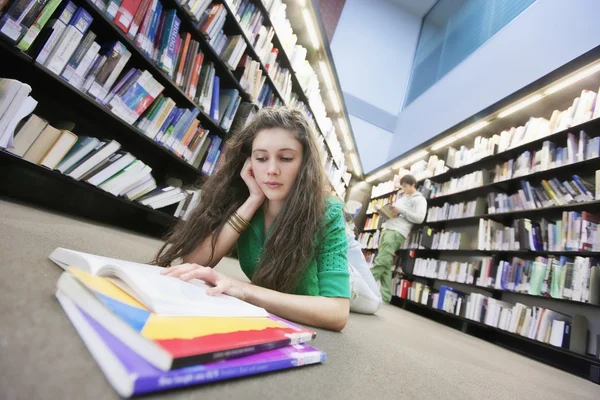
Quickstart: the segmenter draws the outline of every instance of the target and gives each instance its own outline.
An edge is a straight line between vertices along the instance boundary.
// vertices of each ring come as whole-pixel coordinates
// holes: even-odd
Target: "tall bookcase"
[[[74,132],[79,135],[116,140],[128,151],[152,168],[152,174],[158,183],[164,183],[170,178],[176,178],[189,187],[202,182],[205,176],[200,170],[149,138],[136,127],[132,126],[37,62],[28,54],[0,39],[0,77],[15,79],[32,86],[31,96],[39,102],[34,112],[53,124],[68,121],[75,124]],[[69,213],[131,228],[153,235],[161,235],[177,221],[173,216],[174,207],[155,210],[107,193],[91,185],[71,179],[57,172],[28,162],[0,149],[0,195],[48,207]],[[90,29],[96,34],[100,42],[121,41],[132,55],[127,65],[148,71],[164,88],[163,93],[175,101],[177,106],[200,110],[198,118],[204,128],[225,140],[230,135],[178,87],[171,78],[128,37],[98,5],[102,1],[84,0],[73,0],[76,6],[84,8],[94,19]],[[314,126],[323,150],[323,162],[326,167],[332,190],[342,199],[349,182],[345,158],[334,131],[323,131],[312,110],[306,90],[301,84],[276,30],[271,41],[278,51],[277,62],[290,71],[294,104],[302,104]],[[198,41],[206,62],[213,63],[222,88],[238,89],[242,102],[252,103],[257,101],[242,88],[238,72],[230,70],[201,32],[197,23],[177,0],[161,0],[165,9],[174,9],[181,22],[180,32],[189,32],[193,40]],[[222,4],[226,11],[226,19],[223,30],[227,35],[241,35],[247,46],[245,52],[253,60],[259,63],[262,74],[266,77],[265,84],[269,86],[276,99],[276,104],[291,105],[259,57],[247,32],[242,26],[232,0],[215,0],[212,4]],[[249,0],[262,15],[265,27],[273,26],[269,12],[261,0]]]
[[[597,48],[555,71],[404,155],[413,158],[413,164],[395,160],[383,168],[401,165],[417,175],[419,188],[432,192],[428,197],[428,214],[423,224],[414,227],[402,250],[397,251],[392,304],[593,381],[600,383],[600,226],[600,197],[598,188],[600,177],[600,114],[598,98],[588,105],[587,112],[561,126],[554,112],[571,109],[575,118],[577,108],[590,93],[584,90],[598,92],[600,85],[600,49]],[[393,201],[399,194],[384,171],[379,180],[373,179],[374,188],[361,237],[366,258],[372,259],[378,250],[371,237],[379,234],[381,225],[373,206]],[[502,132],[524,126],[522,139],[502,144]],[[541,182],[550,183],[553,177],[563,186],[551,186],[547,192]],[[562,317],[569,325],[571,331],[558,331]],[[592,186],[581,188],[574,176]],[[420,152],[428,164],[413,155]],[[555,318],[558,322],[556,333],[552,328]],[[582,130],[589,139],[580,140]],[[534,277],[534,271],[544,271]],[[545,118],[547,122],[532,118]]]

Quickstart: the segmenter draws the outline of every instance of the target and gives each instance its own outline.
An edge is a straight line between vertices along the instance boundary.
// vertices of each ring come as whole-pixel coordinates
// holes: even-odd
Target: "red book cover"
[[[191,98],[195,98],[198,82],[199,76],[203,62],[204,54],[200,51],[196,56],[194,63],[194,66],[192,70],[192,74],[190,80],[190,89],[188,93]]]
[[[136,35],[139,30],[140,25],[145,17],[152,2],[152,0],[141,0],[141,2],[128,29],[128,36],[133,39]],[[118,18],[118,13],[117,16]]]
[[[114,20],[115,24],[124,32],[127,33],[133,21],[135,15],[140,5],[142,0],[123,0]]]

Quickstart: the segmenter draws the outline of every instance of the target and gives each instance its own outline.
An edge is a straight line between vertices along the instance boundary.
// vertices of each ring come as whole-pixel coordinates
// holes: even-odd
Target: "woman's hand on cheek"
[[[209,295],[213,295],[226,294],[241,299],[244,297],[244,293],[242,283],[216,271],[209,267],[204,267],[197,264],[183,264],[176,266],[170,267],[161,272],[162,275],[178,278],[184,281],[189,281],[193,279],[199,279],[214,287],[212,287],[205,292]]]
[[[258,184],[256,180],[251,166],[251,161],[249,157],[245,163],[240,174],[242,178],[248,187],[250,193],[250,197],[252,197],[262,203],[265,199],[265,195],[264,193]]]

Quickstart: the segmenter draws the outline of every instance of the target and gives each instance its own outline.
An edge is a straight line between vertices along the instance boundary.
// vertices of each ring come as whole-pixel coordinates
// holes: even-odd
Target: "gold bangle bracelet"
[[[232,219],[233,217],[243,228],[245,230],[250,227],[250,223],[242,217],[236,212],[235,211],[232,215]]]
[[[239,234],[243,233],[242,232],[241,228],[237,227],[232,218],[229,218],[227,221],[230,226]]]

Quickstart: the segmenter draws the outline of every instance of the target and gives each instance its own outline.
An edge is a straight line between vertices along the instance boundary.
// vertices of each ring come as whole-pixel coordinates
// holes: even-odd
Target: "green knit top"
[[[320,240],[315,235],[315,240],[319,240],[315,256],[309,263],[304,273],[300,278],[295,293],[299,295],[304,295],[349,298],[350,294],[349,274],[347,256],[348,241],[345,232],[345,223],[342,210],[342,202],[329,197],[326,206],[324,232],[324,237]],[[247,277],[251,279],[259,265],[259,260],[263,255],[263,247],[267,237],[264,230],[264,216],[261,208],[256,213],[250,222],[250,227],[242,233],[237,242],[238,255],[241,267]],[[303,229],[300,225],[289,229]],[[297,266],[288,266],[292,268]]]

